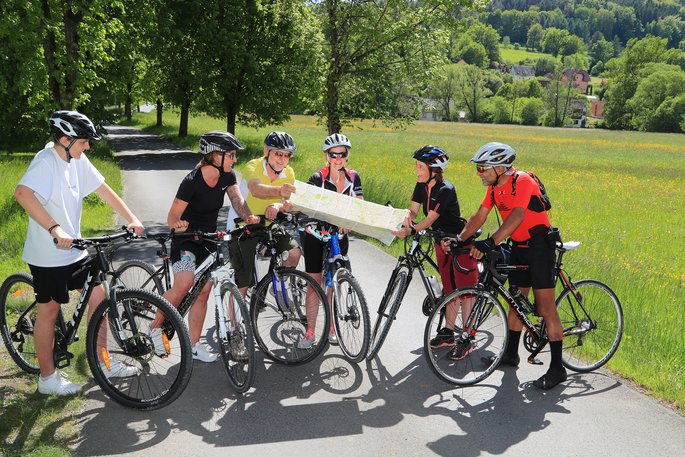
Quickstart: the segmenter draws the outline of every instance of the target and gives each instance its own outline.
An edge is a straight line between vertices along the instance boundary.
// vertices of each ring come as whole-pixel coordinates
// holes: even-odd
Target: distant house
[[[567,84],[570,82],[576,87],[578,88],[581,93],[588,95],[592,95],[593,90],[591,83],[591,77],[587,71],[583,70],[566,69],[563,73],[562,80],[563,84]]]
[[[590,107],[589,116],[595,118],[603,119],[605,117],[603,112],[604,104],[604,100],[600,100],[595,96],[587,96],[587,98],[590,102]]]
[[[583,99],[574,99],[570,101],[571,115],[571,119],[573,123],[573,127],[577,127],[578,128],[586,126],[587,114],[587,101],[584,97]]]
[[[514,80],[533,78],[535,76],[535,72],[534,67],[530,66],[520,65],[513,65],[509,70],[509,72],[512,76]]]
[[[439,101],[435,99],[425,98],[422,101],[423,106],[421,115],[419,120],[438,121],[442,121],[444,117],[443,107]],[[450,100],[449,105],[451,111],[455,110],[455,105],[453,100]],[[449,121],[449,119],[445,119],[443,120]]]

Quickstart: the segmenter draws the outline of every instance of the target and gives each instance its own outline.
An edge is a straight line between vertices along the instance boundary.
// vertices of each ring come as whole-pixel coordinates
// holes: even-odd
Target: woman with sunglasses
[[[356,171],[346,168],[352,143],[345,135],[337,133],[329,136],[324,140],[322,148],[326,165],[309,178],[308,184],[363,200],[363,194],[360,176]],[[310,234],[305,234],[303,243],[305,260],[305,271],[317,282],[321,284],[324,249],[326,244]],[[341,255],[347,255],[349,247],[348,230],[341,227],[339,241]],[[308,349],[314,344],[314,329],[308,328],[305,338],[300,341],[298,345],[301,349]],[[329,332],[329,341],[332,345],[337,343],[333,322],[331,321]],[[315,316],[307,316],[307,322],[316,322]],[[315,306],[311,312],[317,312]],[[308,294],[314,292],[308,290]]]
[[[442,148],[432,145],[426,145],[414,152],[417,181],[412,197],[408,216],[404,223],[404,227],[392,232],[396,236],[403,238],[413,233],[429,228],[454,234],[462,231],[466,221],[460,216],[460,207],[454,185],[442,176],[450,158]],[[455,289],[475,285],[478,278],[476,261],[467,253],[457,257],[460,267],[470,270],[469,274],[457,271],[451,256],[443,250],[441,244],[436,242],[435,246],[436,258],[442,283],[443,291],[445,295]],[[457,361],[469,353],[469,348],[455,341],[455,323],[458,310],[461,305],[463,322],[468,315],[471,303],[459,303],[453,302],[446,307],[446,323],[444,328],[439,330],[437,335],[430,343],[433,348],[452,347],[449,357]],[[418,215],[421,206],[425,218],[416,224],[412,222]]]
[[[199,143],[199,152],[204,156],[193,170],[185,176],[179,187],[168,214],[167,222],[170,228],[179,231],[191,231],[216,232],[218,214],[223,205],[225,193],[227,194],[232,205],[239,215],[250,223],[257,223],[260,219],[252,215],[240,192],[233,167],[237,162],[236,153],[244,148],[235,136],[229,133],[220,131],[211,131],[201,136]],[[164,293],[164,297],[176,307],[194,284],[194,273],[196,266],[202,263],[216,247],[213,243],[204,243],[185,238],[173,238],[171,246],[171,258],[174,275],[173,286]],[[217,360],[218,354],[209,352],[199,341],[202,332],[211,283],[208,283],[199,295],[189,312],[188,318],[189,334],[193,350],[193,358],[208,363]],[[151,339],[162,339],[161,325],[164,318],[159,314],[152,325]],[[155,344],[155,348],[159,347],[163,349],[163,345]]]

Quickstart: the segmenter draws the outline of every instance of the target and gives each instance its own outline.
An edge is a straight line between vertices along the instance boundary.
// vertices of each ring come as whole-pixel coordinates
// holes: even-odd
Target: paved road
[[[350,365],[334,347],[306,366],[286,367],[263,360],[260,353],[254,388],[241,397],[232,393],[221,365],[196,363],[189,386],[178,401],[162,410],[144,413],[128,410],[106,399],[96,386],[89,390],[86,408],[79,420],[83,434],[74,451],[78,455],[204,456],[257,455],[302,456],[338,454],[375,456],[436,455],[468,457],[489,455],[630,456],[646,455],[685,456],[685,418],[607,373],[572,374],[564,385],[543,393],[530,384],[545,368],[526,366],[496,372],[481,385],[454,389],[436,379],[424,361],[421,347],[424,319],[419,309],[424,294],[419,283],[413,283],[400,314],[378,358],[371,364]],[[127,128],[111,128],[110,137],[121,154],[126,200],[147,225],[162,225],[179,181],[198,159],[155,138]],[[375,309],[395,260],[362,240],[353,240],[350,248],[356,274],[362,284],[371,308]],[[207,319],[207,341],[211,341],[214,319]],[[134,253],[153,259],[154,247]]]

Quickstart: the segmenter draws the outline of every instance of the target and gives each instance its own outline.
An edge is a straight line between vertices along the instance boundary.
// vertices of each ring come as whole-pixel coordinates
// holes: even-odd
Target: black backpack
[[[539,199],[536,199],[536,196],[531,196],[531,200],[528,205],[528,208],[534,211],[549,211],[552,207],[551,201],[547,193],[544,185],[538,177],[532,171],[519,170],[513,175],[512,186],[512,195],[516,195],[516,185],[518,177],[520,173],[526,173],[536,182],[539,187],[541,195]],[[493,206],[495,201],[494,194],[494,186],[491,186],[491,195]],[[541,204],[542,209],[539,208]]]

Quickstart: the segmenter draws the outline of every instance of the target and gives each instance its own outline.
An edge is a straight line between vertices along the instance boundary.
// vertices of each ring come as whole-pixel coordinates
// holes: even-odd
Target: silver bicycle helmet
[[[470,161],[479,164],[483,164],[493,166],[511,167],[516,157],[516,151],[509,145],[497,142],[491,142],[484,145],[480,148],[478,150]]]
[[[325,152],[332,148],[342,146],[349,150],[352,147],[351,142],[348,137],[342,134],[336,133],[331,135],[330,135],[325,139],[323,143],[322,150]]]

